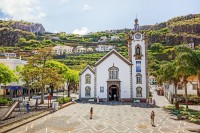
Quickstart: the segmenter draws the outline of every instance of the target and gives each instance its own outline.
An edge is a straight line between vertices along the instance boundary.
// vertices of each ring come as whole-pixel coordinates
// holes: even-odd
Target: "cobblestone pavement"
[[[41,118],[23,126],[11,131],[11,133],[34,133],[32,132],[39,133],[64,133],[62,132],[69,133],[118,133],[122,132],[127,133],[190,133],[189,129],[198,129],[199,125],[194,124],[183,121],[176,120],[171,116],[160,108],[154,108],[150,107],[145,109],[145,104],[137,103],[131,104],[133,103],[108,102],[110,103],[91,104],[89,103],[78,103],[65,108],[58,111],[45,117]],[[155,123],[156,127],[151,126],[150,118],[150,114],[153,109],[155,112]],[[92,106],[93,108],[93,119],[89,119],[89,111]]]

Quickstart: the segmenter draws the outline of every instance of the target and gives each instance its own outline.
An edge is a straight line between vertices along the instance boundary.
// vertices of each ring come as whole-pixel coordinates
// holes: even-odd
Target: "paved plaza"
[[[65,108],[58,111],[45,117],[43,117],[37,120],[11,131],[11,133],[54,133],[61,133],[65,132],[70,133],[118,133],[122,132],[127,133],[160,133],[158,132],[165,133],[190,133],[189,129],[197,129],[199,125],[194,124],[183,121],[175,120],[173,116],[171,116],[167,113],[161,108],[145,108],[145,104],[137,103],[134,104],[132,103],[110,102],[108,103],[93,104],[87,103],[78,103]],[[153,109],[156,115],[155,120],[156,127],[151,127],[150,114]],[[89,119],[89,112],[91,107],[93,107],[93,113],[94,111],[93,120]]]

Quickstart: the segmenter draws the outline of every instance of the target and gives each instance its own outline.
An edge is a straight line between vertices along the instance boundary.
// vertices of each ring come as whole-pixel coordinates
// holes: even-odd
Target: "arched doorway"
[[[119,87],[116,85],[111,85],[109,88],[109,101],[115,100],[116,101],[120,100],[119,99]]]

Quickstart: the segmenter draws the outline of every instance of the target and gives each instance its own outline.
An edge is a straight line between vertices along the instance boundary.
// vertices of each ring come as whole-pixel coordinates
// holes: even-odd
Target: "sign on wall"
[[[102,85],[100,88],[100,93],[103,93],[104,91],[104,87]]]
[[[136,72],[141,72],[141,61],[136,61]]]

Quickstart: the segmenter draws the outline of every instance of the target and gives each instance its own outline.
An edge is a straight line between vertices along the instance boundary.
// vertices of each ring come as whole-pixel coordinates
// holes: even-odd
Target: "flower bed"
[[[180,112],[181,116],[183,116],[187,120],[193,123],[200,124],[200,111],[195,110],[191,109],[186,110],[188,109],[184,108],[186,107],[180,106]],[[175,109],[175,106],[173,105],[168,105],[170,106],[165,106],[164,109],[170,110],[170,112]]]

